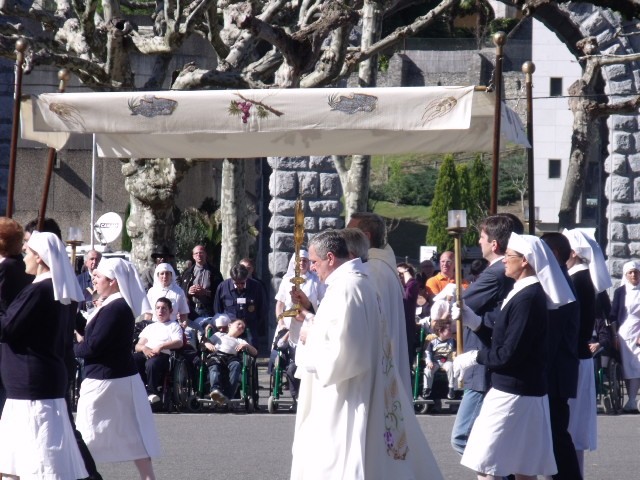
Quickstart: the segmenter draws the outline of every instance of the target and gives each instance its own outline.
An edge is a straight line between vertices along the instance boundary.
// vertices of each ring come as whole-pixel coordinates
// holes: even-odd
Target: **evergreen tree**
[[[477,228],[480,223],[488,214],[490,208],[491,182],[489,170],[482,158],[481,154],[477,154],[471,165],[470,174],[470,198],[467,209],[467,214],[469,230],[466,237],[469,246],[477,244],[479,233]]]
[[[447,233],[448,211],[460,209],[461,203],[459,184],[454,160],[452,155],[446,155],[440,170],[436,184],[434,198],[431,208],[428,231],[427,232],[427,244],[436,246],[439,252],[453,249],[453,238]]]
[[[460,209],[465,210],[467,214],[467,225],[469,227],[462,238],[463,245],[470,246],[475,246],[478,239],[478,235],[473,223],[471,215],[474,209],[472,191],[472,187],[469,168],[466,164],[459,164],[456,169],[458,180],[460,196]]]

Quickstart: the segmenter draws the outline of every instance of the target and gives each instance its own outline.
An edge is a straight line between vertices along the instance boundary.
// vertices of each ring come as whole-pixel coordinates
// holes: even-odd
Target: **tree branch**
[[[421,30],[431,25],[439,16],[448,11],[458,4],[460,0],[444,0],[432,10],[417,19],[411,24],[407,26],[398,28],[391,34],[372,45],[368,49],[355,53],[347,55],[340,77],[345,77],[351,74],[360,62],[373,56],[385,50],[398,43],[405,38],[413,36]]]

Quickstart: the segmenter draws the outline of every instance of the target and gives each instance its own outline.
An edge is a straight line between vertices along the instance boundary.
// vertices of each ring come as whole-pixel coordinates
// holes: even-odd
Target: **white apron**
[[[624,378],[627,379],[640,378],[640,347],[636,343],[640,335],[640,318],[634,315],[629,315],[619,328],[618,333],[620,348],[620,353]]]
[[[84,478],[88,476],[68,416],[65,399],[25,400],[7,399],[0,422],[0,472],[7,474],[19,476],[21,480],[64,480]]]
[[[511,474],[534,475],[554,475],[557,471],[552,442],[548,401],[548,397],[522,396],[507,393],[491,388],[485,397],[479,415],[474,424],[460,464],[477,472],[498,477],[505,477]]]
[[[128,461],[160,456],[160,448],[158,436],[144,385],[139,375],[136,374],[128,377],[106,380],[85,379],[81,385],[79,402],[77,408],[76,425],[96,462],[101,463]]]

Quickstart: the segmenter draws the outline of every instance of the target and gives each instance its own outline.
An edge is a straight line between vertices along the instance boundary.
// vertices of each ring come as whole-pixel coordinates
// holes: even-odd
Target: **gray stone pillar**
[[[293,229],[295,200],[300,196],[304,202],[305,224],[305,244],[316,233],[325,229],[343,227],[343,220],[340,216],[342,209],[341,199],[342,190],[338,174],[330,156],[319,156],[315,157],[269,157],[268,162],[272,170],[269,182],[271,221],[269,225],[271,229],[270,246],[271,251],[268,256],[268,268],[272,278],[271,283],[274,293],[278,290],[282,277],[286,272],[289,260],[294,251]],[[275,301],[272,297],[271,301],[271,309],[270,336],[275,326]]]

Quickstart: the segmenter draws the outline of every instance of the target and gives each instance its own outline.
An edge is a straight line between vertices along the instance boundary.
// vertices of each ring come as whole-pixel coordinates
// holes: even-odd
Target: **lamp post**
[[[71,248],[71,257],[70,259],[72,267],[75,273],[76,253],[76,248],[82,244],[82,234],[80,228],[76,227],[69,227],[68,239],[66,242]]]
[[[462,258],[462,250],[461,246],[462,238],[467,229],[466,210],[450,210],[448,213],[448,225],[447,230],[454,240],[454,251],[456,294],[456,304],[462,310],[462,266],[461,262]],[[463,329],[462,316],[456,322],[456,347],[458,356],[463,352]]]
[[[529,224],[529,235],[535,235],[535,223],[538,216],[538,212],[534,210],[535,201],[534,192],[534,150],[533,127],[532,91],[532,77],[535,70],[535,63],[528,61],[522,65],[522,70],[525,75],[525,81],[527,104],[527,114],[526,118],[527,128],[527,135],[530,146],[527,152],[528,160],[528,176],[529,218],[533,220]]]

